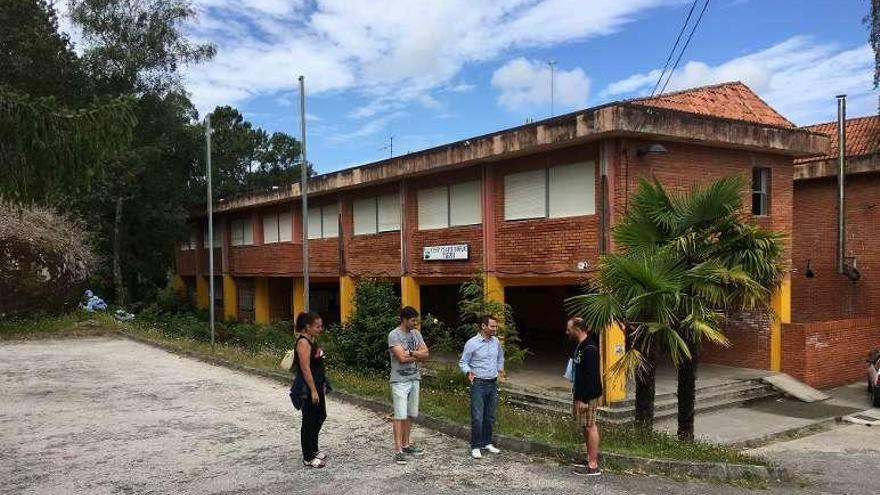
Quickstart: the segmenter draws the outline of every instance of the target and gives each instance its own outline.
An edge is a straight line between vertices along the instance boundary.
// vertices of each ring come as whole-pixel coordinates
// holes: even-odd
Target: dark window
[[[752,179],[752,211],[753,215],[762,216],[769,215],[770,197],[770,168],[754,168]]]

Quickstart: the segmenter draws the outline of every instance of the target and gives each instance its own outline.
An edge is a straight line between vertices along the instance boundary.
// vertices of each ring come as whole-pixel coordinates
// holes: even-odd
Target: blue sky
[[[388,157],[388,137],[393,135],[395,155],[521,124],[528,118],[540,119],[550,115],[550,76],[547,61],[556,60],[555,103],[556,114],[651,92],[692,0],[462,0],[412,1],[298,0],[195,0],[200,19],[187,28],[194,37],[215,42],[219,56],[209,64],[186,68],[187,87],[202,114],[220,104],[237,106],[249,120],[269,131],[281,130],[299,136],[297,75],[306,75],[309,158],[322,173]],[[835,94],[849,93],[849,115],[863,115],[876,111],[877,99],[872,87],[873,57],[861,19],[869,8],[869,0],[710,0],[709,7],[669,86],[669,90],[741,79],[790,120],[802,125],[835,119]]]

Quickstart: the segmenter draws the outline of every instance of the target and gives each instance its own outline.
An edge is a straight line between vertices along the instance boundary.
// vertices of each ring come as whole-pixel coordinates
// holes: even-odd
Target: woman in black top
[[[303,414],[301,430],[301,444],[303,456],[303,466],[322,469],[325,465],[326,455],[318,450],[318,439],[320,430],[326,417],[325,395],[327,384],[323,361],[324,355],[322,348],[316,343],[316,337],[323,332],[323,321],[317,313],[299,313],[296,322],[296,329],[299,334],[296,341],[295,364],[293,368],[295,375],[291,393],[295,405],[301,401]]]

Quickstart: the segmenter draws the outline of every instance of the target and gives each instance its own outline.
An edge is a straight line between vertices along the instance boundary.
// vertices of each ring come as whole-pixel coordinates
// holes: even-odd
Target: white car
[[[868,390],[872,395],[872,403],[873,407],[880,407],[880,352],[874,350],[867,361],[867,386]]]

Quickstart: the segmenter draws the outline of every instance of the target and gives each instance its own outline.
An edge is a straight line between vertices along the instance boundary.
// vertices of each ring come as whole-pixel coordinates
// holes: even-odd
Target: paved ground
[[[298,415],[289,404],[284,385],[268,380],[184,358],[124,339],[82,339],[0,344],[0,489],[0,493],[259,493],[420,494],[513,493],[642,493],[711,494],[747,493],[744,489],[700,483],[683,483],[641,476],[611,475],[588,481],[572,476],[566,467],[509,452],[476,464],[469,459],[465,442],[416,427],[413,438],[427,450],[427,456],[402,468],[390,462],[390,427],[380,415],[330,399],[322,445],[331,455],[330,467],[320,471],[303,469],[299,462]],[[812,442],[803,440],[766,449],[767,455],[815,472],[819,484],[809,490],[818,493],[869,493],[877,481],[864,473],[875,472],[880,430],[859,426],[862,430],[844,429],[844,436]],[[838,479],[855,471],[862,474],[839,486]],[[794,487],[778,487],[767,493],[791,493]],[[858,438],[862,443],[850,445],[849,438]],[[828,451],[829,445],[837,445],[837,451]]]

